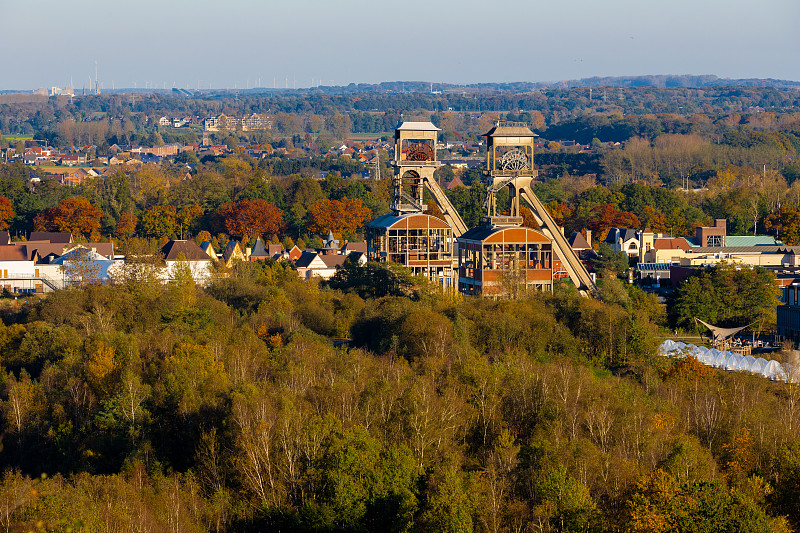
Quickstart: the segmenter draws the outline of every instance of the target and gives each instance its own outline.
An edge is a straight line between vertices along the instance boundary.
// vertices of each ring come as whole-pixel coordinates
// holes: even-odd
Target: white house
[[[189,240],[171,240],[160,249],[164,259],[165,267],[162,274],[162,278],[166,280],[170,279],[174,272],[177,264],[178,266],[182,262],[188,266],[196,283],[200,285],[205,285],[210,281],[212,262],[210,256],[193,241]]]
[[[641,240],[637,230],[626,228],[611,228],[604,242],[613,248],[614,252],[624,252],[630,257],[638,257],[641,246]]]

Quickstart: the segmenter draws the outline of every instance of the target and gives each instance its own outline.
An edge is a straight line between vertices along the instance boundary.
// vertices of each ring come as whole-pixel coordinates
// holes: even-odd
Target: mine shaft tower
[[[392,213],[379,217],[367,226],[367,237],[368,259],[375,261],[388,261],[404,265],[417,274],[448,287],[453,285],[454,269],[453,248],[455,236],[463,234],[466,230],[466,226],[434,179],[434,173],[441,164],[436,158],[436,145],[439,129],[430,122],[404,122],[396,128],[395,137]],[[442,214],[442,219],[426,214],[423,192],[426,185]]]
[[[393,166],[394,170],[393,182],[394,198],[391,208],[396,214],[411,213],[423,213],[426,209],[423,197],[423,188],[427,187],[442,214],[442,218],[452,229],[456,237],[467,231],[467,227],[434,178],[434,173],[442,164],[437,158],[436,143],[440,129],[430,122],[417,122],[405,121],[396,128]]]
[[[523,220],[520,210],[520,201],[524,200],[528,205],[543,234],[551,240],[553,249],[570,278],[582,293],[596,296],[597,288],[590,275],[569,244],[560,228],[544,206],[532,191],[531,184],[538,174],[534,167],[533,159],[536,134],[531,131],[525,123],[499,122],[483,136],[487,138],[487,154],[485,174],[489,180],[486,203],[487,215],[484,223],[488,225],[499,225],[506,226],[521,225]],[[509,216],[501,217],[496,214],[496,195],[504,186],[509,188],[511,204]]]

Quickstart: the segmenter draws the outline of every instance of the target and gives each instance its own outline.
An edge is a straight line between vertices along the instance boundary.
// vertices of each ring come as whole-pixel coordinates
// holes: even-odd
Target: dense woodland
[[[246,263],[217,271],[209,287],[199,288],[180,268],[167,284],[156,283],[149,269],[132,261],[113,284],[74,288],[27,300],[0,299],[0,471],[0,526],[7,531],[469,531],[508,532],[589,531],[794,531],[800,527],[800,387],[706,368],[693,359],[667,360],[654,354],[660,339],[703,309],[724,323],[756,320],[767,330],[776,295],[769,273],[720,267],[692,278],[663,306],[651,295],[613,278],[628,267],[627,260],[600,249],[601,299],[582,299],[566,281],[552,292],[499,301],[463,298],[437,290],[393,265],[347,265],[328,283],[302,282],[288,263]],[[133,257],[171,237],[205,239],[222,246],[232,238],[315,246],[330,229],[345,240],[362,239],[364,222],[389,210],[391,182],[349,177],[366,168],[351,159],[303,152],[356,132],[386,132],[411,113],[436,121],[448,138],[474,139],[497,119],[526,121],[549,142],[535,158],[542,178],[535,191],[567,231],[591,230],[596,241],[615,225],[687,236],[716,218],[727,218],[729,234],[773,233],[789,244],[800,244],[800,121],[794,89],[718,88],[614,88],[590,101],[586,89],[450,94],[272,94],[198,98],[110,96],[16,101],[9,95],[0,106],[0,131],[56,140],[83,135],[98,148],[117,142],[191,140],[178,131],[155,131],[145,118],[155,114],[271,112],[277,116],[277,131],[246,140],[286,148],[286,154],[258,160],[241,153],[200,160],[190,155],[66,187],[49,178],[31,182],[33,169],[17,163],[0,166],[0,218],[18,239],[34,228],[72,232],[80,239],[112,239]],[[465,185],[447,193],[469,227],[479,223],[486,189],[477,170],[460,174]],[[590,150],[559,146],[558,138],[590,143]],[[437,172],[443,184],[456,174],[446,166]],[[358,126],[361,117],[384,117],[370,126]],[[746,286],[750,300],[729,296]]]
[[[0,461],[6,472],[0,485],[0,520],[8,530],[105,531],[787,531],[800,526],[799,388],[754,377],[707,369],[692,359],[674,362],[653,355],[662,312],[652,296],[610,279],[601,286],[603,302],[581,298],[567,284],[554,292],[511,301],[463,300],[439,293],[398,270],[369,264],[369,273],[351,265],[326,287],[301,281],[284,264],[243,264],[202,291],[179,275],[164,287],[134,272],[117,285],[59,291],[40,301],[6,307],[0,341],[3,345],[3,444]],[[349,334],[353,343],[337,347],[331,340]]]

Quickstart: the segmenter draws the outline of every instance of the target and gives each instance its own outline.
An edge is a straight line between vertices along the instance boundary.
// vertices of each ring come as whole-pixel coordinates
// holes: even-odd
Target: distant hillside
[[[585,87],[652,87],[657,88],[746,86],[779,88],[800,88],[800,81],[753,78],[743,79],[721,78],[715,75],[646,75],[642,76],[595,77],[570,80],[531,82],[522,82],[457,84],[423,81],[390,81],[373,84],[365,83],[352,83],[341,86],[323,86],[297,89],[269,88],[238,89],[188,90],[148,88],[128,88],[102,89],[103,94],[135,93],[140,94],[155,94],[192,97],[216,96],[232,94],[266,94],[275,95],[298,94],[346,94],[369,93],[397,94],[422,93],[449,93],[460,92],[473,94],[516,93],[550,89],[565,89]],[[0,94],[31,94],[29,90],[0,90]]]
[[[311,90],[329,93],[387,92],[396,93],[418,93],[463,91],[472,92],[524,92],[540,89],[590,87],[710,87],[733,86],[755,86],[779,88],[800,88],[800,81],[755,78],[741,79],[721,78],[715,75],[648,75],[646,76],[595,77],[573,80],[534,82],[481,83],[462,85],[420,81],[404,81],[384,82],[377,84],[350,84],[346,86],[320,87]]]
[[[800,87],[800,81],[780,80],[770,78],[764,79],[755,78],[741,79],[721,78],[714,75],[649,75],[647,76],[613,77],[593,77],[554,83],[549,85],[560,87],[594,87],[599,86],[612,87],[707,87],[730,86],[762,86],[779,88]]]

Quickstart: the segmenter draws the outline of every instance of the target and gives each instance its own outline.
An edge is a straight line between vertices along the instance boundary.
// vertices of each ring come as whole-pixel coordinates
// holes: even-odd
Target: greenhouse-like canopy
[[[743,356],[737,353],[683,343],[667,339],[659,346],[658,351],[661,356],[680,358],[690,355],[694,357],[703,365],[730,371],[748,372],[768,379],[796,384],[800,384],[800,365],[784,364],[774,360],[769,361],[760,357],[755,359],[752,355]]]
[[[701,323],[707,327],[713,334],[715,340],[723,340],[728,338],[738,332],[748,327],[750,324],[741,327],[735,328],[724,328],[712,325],[706,322],[695,317],[695,320]]]

